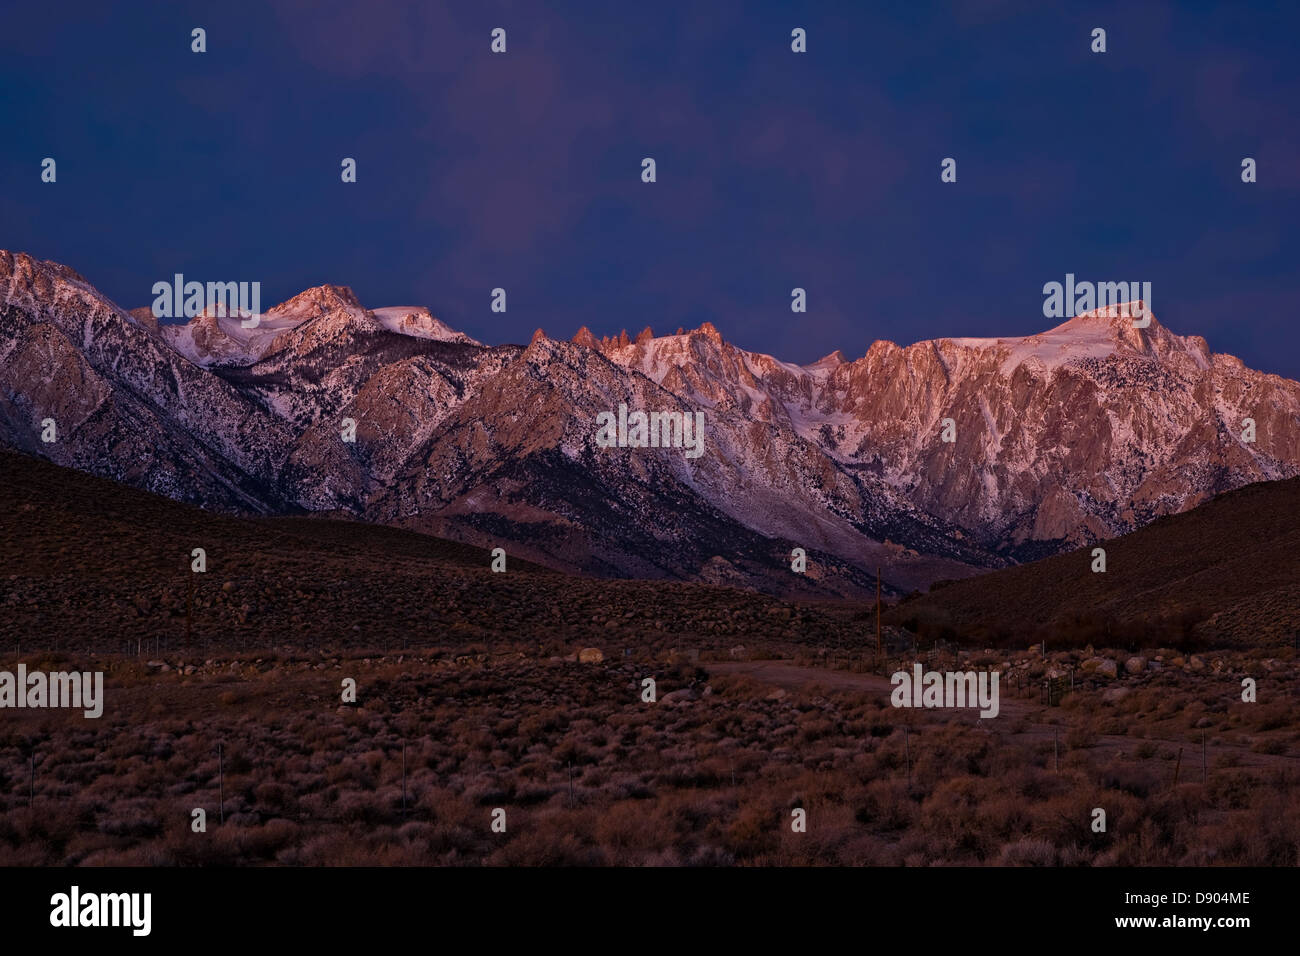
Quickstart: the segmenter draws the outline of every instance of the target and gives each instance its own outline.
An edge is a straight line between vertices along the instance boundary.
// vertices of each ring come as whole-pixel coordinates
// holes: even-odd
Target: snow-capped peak
[[[405,335],[438,341],[457,342],[477,345],[481,344],[467,335],[451,328],[431,314],[427,308],[416,306],[394,306],[374,309],[373,313],[382,326],[390,331]]]

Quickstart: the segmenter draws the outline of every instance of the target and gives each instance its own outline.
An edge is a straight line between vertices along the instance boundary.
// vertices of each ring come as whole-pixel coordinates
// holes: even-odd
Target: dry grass
[[[1123,699],[1104,705],[1102,685],[1081,690],[1059,707],[1037,709],[1031,698],[1003,698],[1024,712],[991,722],[953,719],[944,712],[894,710],[882,697],[816,688],[779,695],[767,684],[736,675],[710,676],[689,662],[650,659],[584,664],[509,649],[473,656],[458,648],[411,656],[214,661],[186,676],[119,659],[109,675],[110,705],[99,722],[55,712],[9,711],[0,743],[0,865],[814,865],[1186,865],[1294,865],[1300,862],[1300,796],[1294,721],[1287,716],[1300,686],[1290,668],[1263,687],[1270,703],[1218,705],[1233,681],[1181,673],[1135,677]],[[343,676],[358,680],[359,707],[338,704]],[[217,743],[223,747],[225,824],[219,824]],[[659,702],[640,702],[640,677],[657,677]],[[28,758],[37,755],[34,805],[28,809]],[[505,834],[491,832],[491,813],[500,806],[508,813]],[[195,806],[209,813],[206,834],[189,829]],[[790,831],[794,808],[807,810],[808,832]],[[1198,741],[1207,734],[1208,781],[1202,784]],[[1090,829],[1094,807],[1107,810],[1107,833]],[[402,746],[406,745],[406,807],[403,811]],[[1174,764],[1182,747],[1181,779],[1173,784]],[[1059,731],[1062,752],[1058,771],[1053,736]]]

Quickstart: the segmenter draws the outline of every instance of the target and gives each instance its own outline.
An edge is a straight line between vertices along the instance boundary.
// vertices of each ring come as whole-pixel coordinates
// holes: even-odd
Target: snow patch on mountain
[[[232,316],[212,314],[206,311],[184,324],[159,324],[158,331],[163,340],[177,352],[195,364],[204,367],[231,365],[237,366],[250,365],[262,358],[270,348],[278,335],[297,326],[304,320],[297,316],[268,313],[259,317],[255,326],[247,327],[243,323],[253,321],[248,313]]]
[[[373,309],[373,313],[383,327],[393,332],[438,341],[458,342],[478,345],[482,345],[464,333],[454,330],[435,317],[425,307],[396,306]]]

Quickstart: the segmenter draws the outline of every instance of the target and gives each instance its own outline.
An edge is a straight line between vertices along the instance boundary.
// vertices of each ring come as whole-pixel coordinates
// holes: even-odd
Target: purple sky
[[[1035,3],[882,4],[696,3],[434,3],[108,4],[56,2],[11,7],[0,35],[0,246],[68,263],[124,307],[150,304],[152,283],[172,277],[262,282],[265,305],[324,281],[351,285],[367,305],[421,304],[480,340],[524,342],[538,325],[560,338],[587,324],[597,335],[712,322],[734,343],[805,363],[837,348],[857,357],[876,339],[1030,334],[1055,324],[1042,316],[1042,285],[1073,272],[1079,279],[1151,281],[1156,315],[1175,332],[1200,334],[1253,366],[1299,378],[1300,249],[1300,69],[1295,52],[1300,16],[1295,5],[1073,4],[1057,13]],[[808,289],[808,315],[789,313],[790,288]],[[358,183],[339,182],[342,157],[358,159]],[[509,312],[490,312],[490,289],[507,288]],[[958,183],[940,183],[940,160],[957,158]],[[39,182],[43,157],[57,158],[58,183]],[[1240,182],[1242,157],[1258,160],[1259,182]],[[208,53],[190,52],[192,27],[207,29]],[[640,182],[642,157],[657,159],[658,183]],[[492,55],[489,32],[507,29],[508,53]],[[807,29],[808,53],[791,53],[790,30]],[[1107,53],[1090,53],[1090,31],[1107,29]]]

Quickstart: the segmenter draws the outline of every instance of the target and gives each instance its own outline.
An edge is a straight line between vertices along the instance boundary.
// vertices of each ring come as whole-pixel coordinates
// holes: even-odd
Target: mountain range
[[[451,328],[422,307],[368,308],[345,286],[314,287],[267,311],[250,330],[236,317],[205,312],[183,324],[159,324],[148,309],[125,310],[71,269],[21,253],[0,252],[0,444],[215,511],[270,515],[310,512],[408,528],[595,577],[678,578],[791,594],[859,596],[872,590],[877,566],[894,594],[1111,539],[1246,484],[1300,475],[1300,383],[1249,369],[1233,356],[1212,353],[1203,337],[1176,335],[1155,319],[1136,329],[1124,309],[1096,310],[1027,338],[939,339],[905,347],[881,340],[855,361],[837,352],[804,366],[736,347],[707,322],[693,331],[598,338],[584,327],[567,342],[537,332],[528,344],[485,345]],[[596,417],[621,405],[648,411],[703,413],[705,451],[693,460],[677,448],[599,448]],[[791,571],[791,551],[806,550],[807,571]]]

